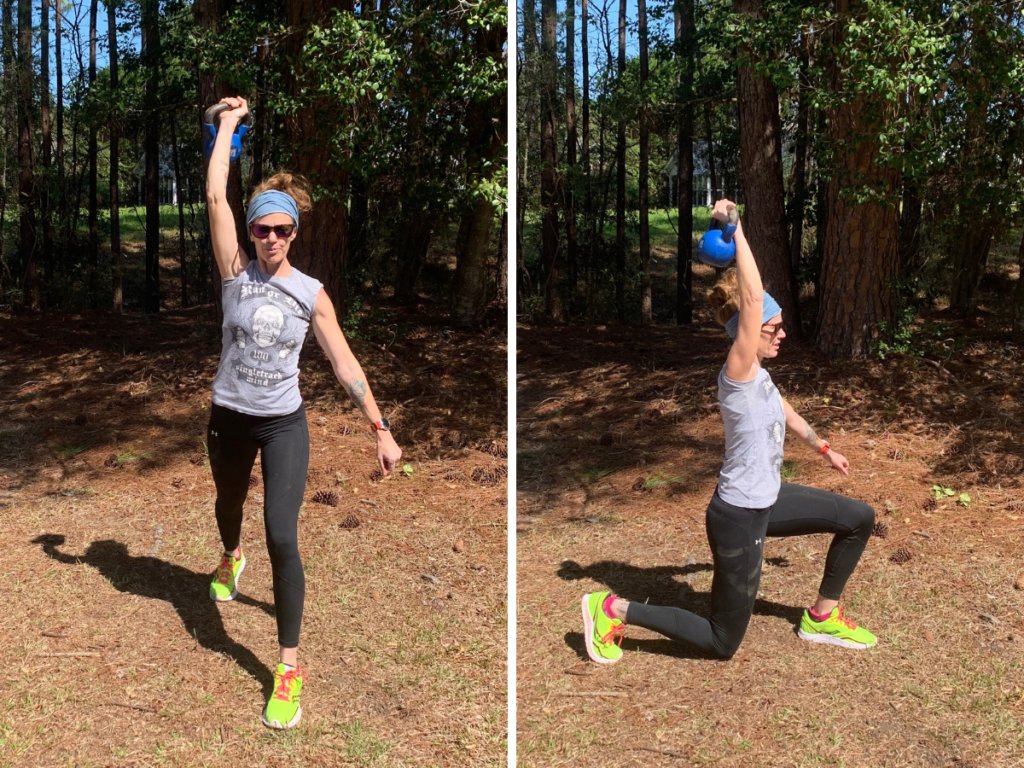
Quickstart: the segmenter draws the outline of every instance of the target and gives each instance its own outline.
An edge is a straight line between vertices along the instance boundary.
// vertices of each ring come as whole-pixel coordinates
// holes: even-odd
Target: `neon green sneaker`
[[[854,649],[865,649],[876,645],[877,640],[876,636],[844,617],[842,606],[836,606],[827,619],[818,623],[812,619],[808,610],[805,610],[800,623],[798,634],[800,638],[813,642],[837,645],[842,647]]]
[[[244,553],[239,544],[240,557],[236,559],[224,554],[213,581],[210,585],[210,597],[216,601],[231,601],[237,596],[237,585],[238,579],[246,564]]]
[[[626,625],[621,620],[609,618],[602,606],[611,593],[607,592],[585,594],[582,598],[581,604],[584,626],[584,637],[588,655],[595,663],[610,664],[620,661],[622,654],[620,646]]]
[[[267,704],[262,716],[263,725],[276,729],[286,729],[294,727],[301,719],[302,711],[299,702],[300,695],[306,671],[299,668],[287,669],[283,663],[278,663],[274,678],[274,691]]]

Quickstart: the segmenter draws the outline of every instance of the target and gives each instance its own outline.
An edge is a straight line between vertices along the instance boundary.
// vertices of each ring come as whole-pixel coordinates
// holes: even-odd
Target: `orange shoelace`
[[[838,606],[838,611],[836,617],[836,621],[842,624],[851,630],[857,630],[857,625],[853,622],[845,618],[843,612],[842,606]]]
[[[230,581],[232,573],[231,559],[226,555],[224,555],[218,571],[218,583],[224,585],[228,585]]]
[[[601,639],[601,643],[609,644],[614,641],[620,647],[624,635],[625,627],[625,623],[621,623],[613,627]]]
[[[297,667],[286,672],[280,676],[280,682],[274,693],[273,698],[284,701],[289,701],[292,687],[296,678],[303,679],[305,672]]]

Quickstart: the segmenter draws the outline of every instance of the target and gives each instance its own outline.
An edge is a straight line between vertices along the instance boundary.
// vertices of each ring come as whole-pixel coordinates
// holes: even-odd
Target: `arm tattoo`
[[[806,427],[805,438],[808,443],[812,448],[817,449],[817,444],[818,438],[814,431],[809,424]]]
[[[361,380],[356,380],[349,385],[349,393],[356,405],[366,414],[367,410],[365,404],[365,400],[368,390],[366,383]]]

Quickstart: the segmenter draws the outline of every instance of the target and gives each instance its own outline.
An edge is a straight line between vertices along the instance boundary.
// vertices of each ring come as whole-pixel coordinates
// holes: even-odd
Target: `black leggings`
[[[244,504],[249,488],[249,480],[258,450],[262,452],[261,466],[264,484],[264,517],[269,555],[272,566],[274,599],[279,643],[284,648],[297,648],[304,604],[305,580],[297,542],[297,520],[305,489],[309,456],[309,435],[304,406],[285,416],[258,417],[241,413],[213,404],[208,431],[208,446],[211,468],[217,492],[216,517],[225,552],[230,552],[239,546]]]
[[[652,606],[632,601],[628,605],[627,623],[653,630],[673,639],[685,642],[707,653],[723,658],[731,658],[740,646],[752,614],[760,579],[765,538],[824,533],[835,533],[826,558],[824,575],[818,592],[824,598],[838,600],[865,547],[874,525],[874,510],[864,503],[822,490],[782,482],[777,502],[771,507],[759,510],[736,507],[721,500],[716,491],[706,511],[706,529],[713,557],[712,612],[709,620],[675,607]]]

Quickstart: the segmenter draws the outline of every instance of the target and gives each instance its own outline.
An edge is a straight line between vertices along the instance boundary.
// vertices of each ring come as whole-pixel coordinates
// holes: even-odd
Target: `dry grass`
[[[850,616],[879,634],[880,646],[864,653],[807,644],[796,638],[796,622],[816,591],[829,538],[821,536],[769,540],[759,598],[745,643],[730,663],[704,659],[652,632],[628,628],[623,662],[608,668],[589,663],[583,648],[578,598],[585,592],[608,588],[626,597],[708,613],[712,566],[702,518],[720,466],[723,442],[714,381],[727,347],[703,316],[693,329],[620,327],[520,328],[518,384],[518,750],[520,765],[765,766],[1019,766],[1024,752],[1024,593],[1011,587],[1023,565],[1020,422],[1024,416],[1024,353],[1006,343],[1005,329],[978,330],[939,316],[963,342],[946,356],[925,353],[933,362],[891,355],[884,363],[839,366],[789,341],[770,371],[784,394],[853,465],[848,479],[833,473],[794,439],[789,445],[791,479],[870,502],[888,528],[886,539],[872,538],[843,598]],[[933,484],[954,489],[957,495],[934,501]],[[888,558],[902,547],[913,556],[900,565]],[[965,491],[972,499],[966,506],[956,500]]]
[[[380,307],[398,319],[379,328],[393,343],[385,353],[374,337],[354,343],[385,412],[400,414],[404,427],[396,436],[410,470],[380,482],[368,481],[376,459],[373,438],[331,379],[327,362],[311,342],[303,357],[303,388],[311,434],[310,475],[299,535],[308,584],[299,663],[308,670],[301,725],[291,732],[270,732],[259,721],[277,654],[270,569],[263,541],[261,481],[250,491],[243,534],[248,560],[238,600],[223,605],[208,600],[207,585],[221,550],[213,515],[214,489],[202,442],[218,353],[216,328],[202,315],[208,308],[169,313],[160,320],[134,317],[0,317],[0,522],[5,548],[0,583],[7,597],[0,642],[7,653],[8,672],[0,683],[0,766],[447,765],[498,765],[506,751],[505,478],[488,488],[439,476],[463,477],[498,460],[474,446],[505,440],[505,350],[502,333],[460,334],[420,316]],[[464,447],[440,447],[430,435],[457,427],[466,436]],[[428,389],[418,369],[425,354],[440,361]],[[312,503],[320,488],[337,495],[337,507]]]

